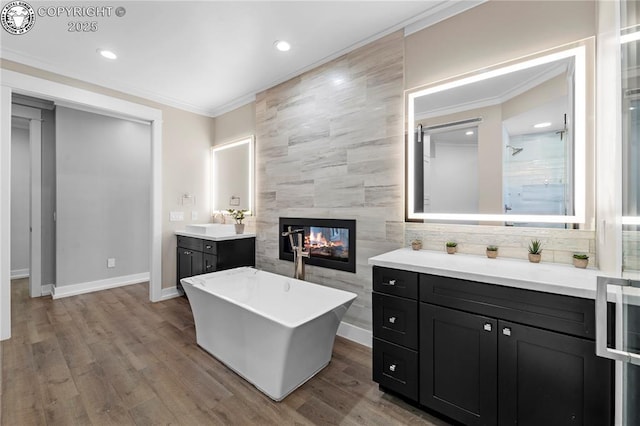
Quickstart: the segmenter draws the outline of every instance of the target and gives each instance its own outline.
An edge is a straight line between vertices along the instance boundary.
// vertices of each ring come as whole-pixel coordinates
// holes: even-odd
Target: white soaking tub
[[[326,366],[330,361],[336,332],[343,316],[355,298],[357,294],[294,279],[248,267],[243,267],[182,279],[181,282],[189,300],[194,315],[197,344],[274,400],[280,401]]]

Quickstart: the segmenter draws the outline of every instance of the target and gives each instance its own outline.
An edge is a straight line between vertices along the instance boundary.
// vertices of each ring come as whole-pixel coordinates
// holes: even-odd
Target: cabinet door
[[[420,403],[467,425],[495,425],[497,420],[497,320],[490,318],[428,304],[420,302]]]
[[[255,238],[244,238],[240,239],[217,242],[217,270],[221,270],[244,266],[255,266]]]
[[[177,258],[178,262],[177,267],[177,287],[182,291],[182,287],[180,283],[180,279],[185,278],[203,273],[203,253],[189,249],[178,247],[177,250]]]
[[[203,273],[208,273],[215,272],[217,269],[217,256],[211,254],[205,253],[203,255]]]
[[[613,392],[611,377],[613,365],[611,361],[595,356],[595,343],[588,340],[500,320],[498,336],[499,356],[499,425],[533,426],[546,425],[612,425],[612,416],[611,407]]]

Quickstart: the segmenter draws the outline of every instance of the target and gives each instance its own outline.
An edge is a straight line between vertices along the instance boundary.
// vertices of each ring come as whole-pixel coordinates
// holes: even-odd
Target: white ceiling
[[[28,33],[14,36],[0,29],[0,57],[97,84],[201,114],[215,116],[251,101],[257,92],[264,90],[388,33],[406,27],[416,29],[429,25],[484,1],[431,0],[427,1],[198,1],[123,1],[115,2],[99,2],[31,1],[32,8],[70,6],[109,6],[113,8],[110,17],[92,18],[36,15],[36,22]],[[96,21],[98,31],[68,32],[70,22]],[[112,49],[119,57],[114,61],[105,60],[95,52],[100,48]],[[284,39],[292,44],[291,50],[285,53],[275,50],[273,42]],[[114,11],[119,6],[126,8],[126,14],[119,18]]]

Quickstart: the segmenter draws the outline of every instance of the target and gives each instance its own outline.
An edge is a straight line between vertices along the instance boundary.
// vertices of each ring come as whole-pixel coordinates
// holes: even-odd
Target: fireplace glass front
[[[310,257],[304,260],[306,264],[352,272],[355,272],[355,220],[325,219],[299,218],[280,218],[280,259],[293,261],[293,251],[288,237],[282,237],[281,233],[289,229],[304,229],[304,250],[310,253]]]

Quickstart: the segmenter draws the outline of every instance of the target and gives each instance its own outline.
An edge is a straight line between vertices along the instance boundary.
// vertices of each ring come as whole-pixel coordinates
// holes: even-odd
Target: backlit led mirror
[[[586,173],[585,168],[586,136],[586,47],[580,46],[534,57],[407,92],[407,218],[438,221],[489,222],[515,226],[538,226],[542,223],[558,226],[585,222]]]
[[[211,148],[211,196],[212,214],[219,212],[225,212],[229,209],[246,210],[251,214],[253,210],[254,188],[254,140],[252,136],[238,141]]]

